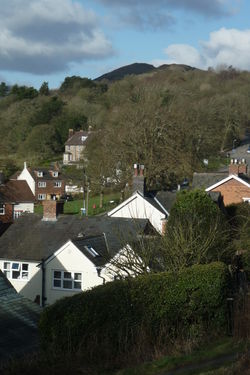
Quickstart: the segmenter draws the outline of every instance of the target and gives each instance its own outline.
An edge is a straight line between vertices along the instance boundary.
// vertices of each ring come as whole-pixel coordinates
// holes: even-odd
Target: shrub
[[[145,355],[145,350],[152,351],[157,345],[166,346],[178,339],[193,340],[212,329],[216,332],[224,331],[226,324],[226,307],[225,303],[228,287],[228,273],[225,265],[219,262],[206,265],[197,265],[182,271],[178,274],[170,273],[151,274],[132,279],[115,281],[80,294],[60,300],[44,310],[40,323],[41,340],[43,348],[52,353],[74,353],[78,351],[89,360],[99,361],[126,355],[136,352]]]

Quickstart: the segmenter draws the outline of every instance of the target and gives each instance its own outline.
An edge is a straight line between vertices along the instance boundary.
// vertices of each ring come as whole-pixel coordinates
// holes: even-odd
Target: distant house
[[[41,308],[37,305],[16,292],[12,285],[4,274],[0,270],[0,329],[1,333],[0,346],[0,365],[4,364],[4,361],[13,360],[13,358],[22,356],[38,350],[39,343],[37,326],[41,311]]]
[[[73,129],[69,129],[69,135],[68,139],[65,144],[65,151],[63,155],[63,164],[68,165],[73,164],[77,164],[83,157],[83,152],[86,146],[90,133],[89,131],[84,131],[82,130],[74,132],[74,130]]]
[[[111,281],[115,277],[106,271],[106,266],[113,257],[126,247],[128,243],[137,241],[137,235],[145,232],[149,228],[148,220],[138,220],[103,217],[82,218],[78,216],[67,215],[57,216],[57,207],[61,202],[53,201],[44,201],[44,211],[43,218],[37,214],[23,216],[10,227],[0,238],[0,267],[17,291],[24,296],[43,305],[51,304],[60,298],[73,295],[82,291],[104,283],[104,281]]]
[[[245,159],[241,160],[236,159],[232,159],[229,168],[228,172],[218,173],[194,173],[193,177],[193,181],[192,188],[202,188],[206,191],[210,193],[220,193],[223,199],[225,206],[235,203],[250,202],[250,177],[248,173],[248,166],[245,161]]]
[[[36,200],[39,201],[54,199],[59,199],[65,192],[65,182],[63,177],[58,169],[49,168],[28,168],[25,161],[24,167],[21,173],[17,175],[17,180],[25,180],[29,186]]]
[[[16,180],[10,180],[4,184],[0,185],[0,221],[3,223],[12,223],[14,219],[15,219],[25,212],[34,213],[34,206],[35,198],[26,181]]]
[[[145,187],[144,166],[134,164],[133,189],[133,194],[127,199],[109,212],[108,213],[108,217],[143,219],[148,219],[152,225],[159,233],[163,234],[165,230],[166,222],[169,216],[170,210],[176,199],[176,192],[168,191],[146,192]]]

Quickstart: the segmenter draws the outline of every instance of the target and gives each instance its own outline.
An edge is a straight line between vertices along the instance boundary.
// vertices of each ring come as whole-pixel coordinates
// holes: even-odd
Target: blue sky
[[[102,74],[124,65],[136,62],[145,62],[158,66],[165,63],[182,63],[205,69],[211,66],[215,68],[225,65],[232,65],[240,69],[250,70],[250,1],[243,0],[52,0],[0,0],[1,9],[0,20],[0,79],[10,84],[14,83],[32,85],[39,88],[43,81],[48,81],[50,88],[58,88],[66,76],[77,75],[84,77],[95,78]]]

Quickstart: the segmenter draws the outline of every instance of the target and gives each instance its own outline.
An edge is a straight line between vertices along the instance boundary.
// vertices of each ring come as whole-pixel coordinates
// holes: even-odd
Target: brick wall
[[[5,215],[0,215],[0,221],[3,223],[12,223],[13,221],[13,207],[15,207],[11,204],[7,204],[9,203],[5,204]]]
[[[50,200],[46,200],[44,201],[43,202],[43,220],[48,221],[55,221],[58,215],[62,213],[63,213],[63,203],[62,201]]]
[[[55,180],[46,180],[46,181],[41,179],[36,181],[36,199],[38,199],[38,194],[46,194],[46,199],[51,199],[50,195],[56,195],[57,198],[60,198],[65,192],[65,184],[64,180],[57,180],[55,177]],[[42,181],[40,182],[46,182],[46,187],[38,187],[38,182]],[[61,187],[55,187],[55,183],[56,181],[60,181],[61,183]]]
[[[225,205],[229,205],[233,203],[242,203],[243,201],[242,197],[250,197],[250,188],[249,188],[235,179],[232,179],[222,184],[210,191],[213,191],[220,192],[223,197]]]

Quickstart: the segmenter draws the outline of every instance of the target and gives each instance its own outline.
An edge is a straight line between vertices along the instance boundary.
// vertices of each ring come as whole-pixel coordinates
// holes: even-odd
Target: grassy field
[[[103,207],[101,208],[99,207],[100,203],[100,196],[94,196],[89,198],[89,203],[88,216],[92,216],[100,214],[112,209],[113,208],[119,203],[120,195],[120,193],[111,193],[113,194],[108,194],[103,196]],[[83,199],[75,199],[72,201],[65,202],[64,207],[64,214],[68,214],[79,215],[81,214],[81,209],[83,206]],[[43,210],[42,204],[38,204],[35,208],[35,212],[38,213],[42,214]]]

